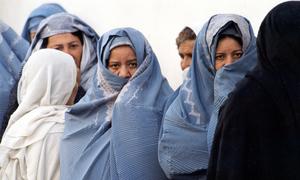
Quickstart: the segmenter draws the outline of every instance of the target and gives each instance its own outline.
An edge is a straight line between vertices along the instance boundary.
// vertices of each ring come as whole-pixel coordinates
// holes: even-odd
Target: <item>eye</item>
[[[54,47],[49,47],[60,51],[63,51],[64,47],[63,49],[63,46],[52,46]]]
[[[225,55],[221,54],[217,54],[215,58],[216,61],[223,61],[225,59]]]
[[[109,64],[108,68],[109,66],[109,69],[116,70],[120,68],[120,64],[116,63],[111,63],[113,64]]]
[[[71,49],[75,49],[79,47],[80,45],[77,43],[73,43],[69,46]]]
[[[233,55],[233,58],[236,59],[240,58],[243,54],[243,52],[241,51],[237,52],[236,51]]]
[[[192,54],[190,53],[186,55],[190,58],[192,58]]]
[[[137,68],[137,62],[131,62],[127,65],[129,65],[129,68],[133,69]]]
[[[184,55],[180,53],[179,52],[179,55],[183,60],[184,56]]]

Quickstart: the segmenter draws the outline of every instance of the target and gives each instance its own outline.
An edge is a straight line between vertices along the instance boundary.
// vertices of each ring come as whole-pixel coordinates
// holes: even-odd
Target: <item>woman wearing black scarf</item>
[[[256,68],[251,72],[238,84],[236,89],[229,97],[220,113],[219,120],[214,139],[208,171],[208,180],[229,180],[282,179],[286,180],[291,179],[295,180],[300,178],[300,2],[292,1],[280,4],[271,10],[263,21],[260,27],[257,40],[257,47],[259,62]]]

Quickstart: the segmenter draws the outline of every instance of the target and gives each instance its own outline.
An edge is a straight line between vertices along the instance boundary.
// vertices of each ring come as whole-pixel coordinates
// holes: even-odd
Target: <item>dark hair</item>
[[[243,46],[243,42],[241,38],[233,35],[229,35],[225,34],[226,35],[220,35],[218,39],[217,45],[217,47],[220,41],[221,40],[227,37],[231,38],[235,40],[239,43],[241,47]]]
[[[80,31],[75,31],[77,32],[72,32],[71,34],[78,37],[82,45],[84,44],[83,37],[83,33]]]
[[[83,37],[83,35],[81,31],[75,31],[77,32],[72,32],[71,34],[79,38],[80,41],[82,45],[84,44]],[[48,37],[44,39],[41,47],[42,49],[47,48],[48,42],[49,37]]]
[[[177,38],[176,39],[176,43],[178,49],[179,47],[184,41],[189,40],[194,40],[196,39],[196,35],[194,31],[190,28],[189,27],[185,27],[184,29],[179,32],[181,33],[179,33]]]

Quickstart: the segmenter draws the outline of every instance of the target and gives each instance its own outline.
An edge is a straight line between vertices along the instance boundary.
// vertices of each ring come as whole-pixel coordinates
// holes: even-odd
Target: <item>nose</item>
[[[76,59],[76,55],[74,55],[74,52],[67,47],[64,47],[62,51],[72,56],[77,67],[80,68],[80,62]]]
[[[121,68],[120,68],[118,76],[125,78],[130,78],[131,76],[131,75],[127,67],[125,66],[121,66]]]
[[[233,57],[229,56],[227,56],[225,60],[225,61],[224,65],[228,65],[233,63],[234,61]]]
[[[64,52],[72,56],[72,55],[68,48],[65,47],[61,50]],[[74,58],[74,57],[73,56],[73,58]]]

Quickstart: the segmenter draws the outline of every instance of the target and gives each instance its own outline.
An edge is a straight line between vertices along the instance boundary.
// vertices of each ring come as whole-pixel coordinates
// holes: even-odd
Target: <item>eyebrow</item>
[[[232,52],[240,51],[244,52],[243,51],[242,49],[237,49],[239,50],[235,50]]]
[[[75,40],[70,42],[68,43],[77,43],[81,41],[79,40]]]
[[[108,63],[121,63],[117,60],[112,59],[108,61],[110,62]]]
[[[110,61],[109,59],[109,63],[119,63],[119,60],[115,59],[111,59]],[[128,60],[127,62],[137,62],[137,59],[130,59],[132,60]]]
[[[62,46],[65,44],[63,43],[58,43],[60,42],[50,45],[52,46]],[[73,41],[67,43],[67,44],[78,43],[80,43],[80,41],[75,40]]]
[[[233,52],[242,51],[243,53],[243,50],[242,49],[238,49],[238,50],[231,51]],[[226,54],[223,52],[216,52],[216,54]]]
[[[129,62],[133,62],[138,60],[136,59],[132,59],[132,60],[127,61]]]

